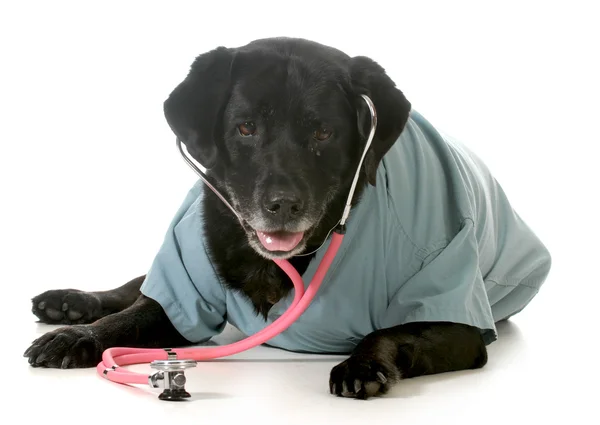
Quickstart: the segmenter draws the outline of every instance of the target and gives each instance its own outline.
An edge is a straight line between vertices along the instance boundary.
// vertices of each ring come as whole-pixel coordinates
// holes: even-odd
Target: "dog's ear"
[[[368,182],[375,187],[376,181],[377,169],[382,159],[400,135],[408,119],[411,107],[410,103],[381,66],[371,59],[363,56],[358,56],[350,59],[350,76],[358,112],[359,132],[364,139],[369,136],[371,119],[369,110],[364,100],[360,95],[365,94],[371,99],[375,106],[377,114],[377,126],[375,135],[370,148],[366,156],[364,165]]]
[[[164,113],[169,126],[176,135],[186,146],[191,156],[200,162],[206,169],[214,167],[217,156],[216,131],[220,126],[221,117],[230,89],[230,71],[233,58],[233,51],[224,47],[220,47],[196,57],[187,76],[172,92],[164,104]]]

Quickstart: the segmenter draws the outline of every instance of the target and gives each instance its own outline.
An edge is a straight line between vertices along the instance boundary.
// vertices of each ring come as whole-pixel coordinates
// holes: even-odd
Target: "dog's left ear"
[[[367,95],[374,103],[377,114],[377,126],[375,135],[370,148],[366,156],[364,165],[368,182],[375,187],[376,181],[377,169],[382,159],[398,138],[405,126],[411,109],[410,103],[381,66],[371,59],[363,56],[358,56],[350,59],[350,73],[358,114],[359,133],[366,140],[370,131],[371,118],[369,110],[361,94]]]

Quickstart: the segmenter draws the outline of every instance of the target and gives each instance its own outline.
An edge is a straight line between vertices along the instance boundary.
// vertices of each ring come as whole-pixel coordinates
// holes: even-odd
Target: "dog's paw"
[[[78,326],[64,327],[47,333],[35,340],[32,344],[24,353],[24,357],[28,358],[31,365],[35,367],[60,368],[82,368],[95,366],[100,362],[103,350],[101,343],[94,334],[90,326],[86,325],[76,325]]]
[[[376,360],[372,356],[366,355],[353,355],[332,369],[329,382],[330,393],[339,396],[363,399],[386,393],[392,385],[400,379],[400,375],[396,367],[391,364],[385,364]]]
[[[37,296],[32,299],[32,312],[39,318],[40,322],[50,324],[81,324],[90,323],[98,319],[102,316],[102,312],[101,301],[97,295],[87,292],[71,289],[53,290],[47,291]]]

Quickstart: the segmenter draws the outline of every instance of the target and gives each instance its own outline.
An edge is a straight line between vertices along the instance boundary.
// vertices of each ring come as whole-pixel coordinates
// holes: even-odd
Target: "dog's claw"
[[[68,304],[69,303],[64,302],[66,303],[63,303],[62,307],[62,311],[67,311],[69,307]]]
[[[61,364],[61,368],[63,369],[67,369],[69,364],[71,360],[71,357],[69,356],[65,356]]]
[[[351,390],[350,391],[347,384],[345,380],[342,384],[342,396],[346,397],[351,395],[355,393],[353,392]]]
[[[385,376],[382,372],[377,372],[378,381],[382,384],[385,384],[387,382],[387,378]]]
[[[32,354],[34,350],[38,348],[38,345],[33,345],[30,347],[24,352],[23,357],[28,357]]]
[[[41,303],[40,301],[37,307],[39,308],[37,309],[43,310],[45,309],[46,303],[45,301],[41,301]]]
[[[36,357],[35,362],[36,363],[42,363],[47,357],[46,353],[41,353],[40,355]]]

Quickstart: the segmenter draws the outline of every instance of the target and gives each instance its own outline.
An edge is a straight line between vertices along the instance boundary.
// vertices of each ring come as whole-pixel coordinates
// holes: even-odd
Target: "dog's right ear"
[[[211,51],[198,56],[193,63],[187,77],[173,91],[164,103],[164,113],[169,126],[178,138],[185,144],[190,155],[208,169],[213,167],[217,158],[217,147],[215,138],[220,136],[214,132],[220,123],[224,107],[227,100],[230,87],[230,71],[233,58],[233,51],[224,47],[219,47]]]

